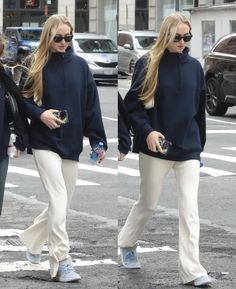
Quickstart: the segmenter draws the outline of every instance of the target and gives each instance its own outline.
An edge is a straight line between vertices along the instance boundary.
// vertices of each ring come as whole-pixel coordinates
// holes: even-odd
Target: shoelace
[[[131,261],[137,261],[136,255],[135,255],[134,251],[130,251],[126,254],[125,259],[127,262],[128,260]]]

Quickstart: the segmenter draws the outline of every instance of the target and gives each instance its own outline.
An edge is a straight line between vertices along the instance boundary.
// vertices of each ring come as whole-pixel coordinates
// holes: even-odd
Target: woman
[[[139,199],[134,205],[119,236],[118,241],[121,251],[122,264],[128,268],[141,268],[137,257],[136,250],[137,241],[141,234],[147,221],[156,208],[161,191],[164,179],[169,171],[173,169],[175,173],[178,185],[179,213],[179,270],[180,278],[183,283],[198,286],[210,284],[212,280],[199,262],[199,221],[197,200],[199,180],[200,156],[205,144],[205,95],[204,76],[200,63],[188,54],[189,50],[185,44],[191,40],[191,25],[185,16],[176,12],[167,17],[162,24],[157,42],[148,55],[137,61],[133,77],[132,85],[125,98],[126,103],[136,138],[134,150],[139,153],[139,159],[141,182]],[[170,141],[164,143],[164,139]]]
[[[5,104],[5,97],[7,92],[11,94],[16,100],[19,108],[20,113],[18,117],[13,124],[14,133],[16,134],[16,140],[13,145],[16,147],[14,157],[19,158],[21,151],[24,151],[26,146],[28,142],[28,126],[27,119],[22,116],[22,99],[19,92],[17,87],[10,75],[4,68],[4,67],[0,61],[0,139],[1,137],[0,146],[0,214],[1,216],[4,195],[4,191],[7,172],[8,168],[9,159],[8,154],[7,155],[10,136],[10,126]],[[4,39],[0,36],[0,57],[2,57],[4,53],[5,45]]]
[[[39,263],[41,251],[44,244],[48,240],[50,269],[51,277],[57,281],[64,282],[78,281],[81,277],[74,270],[69,252],[69,240],[66,230],[66,214],[74,192],[77,176],[79,155],[82,151],[83,137],[87,135],[93,148],[100,142],[104,142],[104,149],[99,155],[99,163],[105,158],[106,140],[101,114],[97,89],[87,64],[84,60],[73,53],[69,45],[73,36],[73,28],[66,17],[58,15],[51,15],[44,24],[39,46],[31,58],[28,75],[22,75],[21,85],[25,99],[25,109],[27,116],[31,120],[30,129],[30,147],[43,184],[49,199],[49,206],[35,219],[33,224],[20,235],[20,239],[27,247],[27,258],[32,263]]]

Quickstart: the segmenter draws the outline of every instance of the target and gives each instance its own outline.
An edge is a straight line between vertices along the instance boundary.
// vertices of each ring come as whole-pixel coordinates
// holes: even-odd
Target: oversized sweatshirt
[[[106,149],[107,148],[106,137],[103,125],[98,93],[96,86],[86,61],[73,53],[70,48],[64,53],[52,53],[51,57],[43,70],[43,92],[42,105],[38,106],[34,101],[33,98],[25,99],[25,110],[28,117],[31,121],[30,128],[30,148],[48,150],[58,153],[63,159],[78,160],[83,148],[83,136],[88,137],[92,147],[102,140]],[[62,125],[58,128],[52,130],[47,127],[40,119],[41,114],[47,109],[63,110],[67,110],[69,122]],[[24,81],[24,76],[20,86]]]
[[[145,76],[147,63],[147,57],[145,56],[139,59],[136,64],[133,76],[131,87],[126,96],[125,101],[133,128],[135,131],[134,152],[141,152],[148,155],[159,158],[176,161],[181,161],[193,159],[200,160],[200,154],[204,147],[206,139],[205,108],[205,84],[203,71],[199,62],[188,54],[188,47],[181,53],[172,53],[166,50],[159,64],[158,82],[158,86],[154,96],[154,107],[147,110],[139,99],[140,86]],[[165,137],[165,139],[172,142],[172,146],[167,155],[153,152],[148,149],[146,139],[150,132],[157,131],[162,133]]]

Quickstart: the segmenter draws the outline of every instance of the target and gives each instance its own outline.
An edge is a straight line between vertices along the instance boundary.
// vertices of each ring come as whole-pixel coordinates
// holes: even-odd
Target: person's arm
[[[205,114],[206,106],[206,95],[205,82],[203,70],[201,68],[201,82],[200,87],[201,85],[200,96],[199,107],[198,112],[195,118],[196,118],[199,128],[200,137],[202,149],[203,150],[205,145],[206,139],[206,112]]]
[[[88,67],[88,83],[86,99],[85,123],[84,130],[84,135],[89,138],[90,145],[92,148],[95,146],[101,141],[104,145],[104,150],[107,150],[107,143],[106,136],[103,124],[101,111],[98,93],[96,85],[91,74]]]

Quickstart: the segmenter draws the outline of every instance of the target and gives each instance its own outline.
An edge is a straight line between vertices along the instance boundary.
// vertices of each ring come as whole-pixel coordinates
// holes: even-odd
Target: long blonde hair
[[[29,98],[34,96],[34,101],[40,106],[42,102],[43,92],[43,86],[42,75],[43,69],[50,58],[51,54],[50,46],[56,33],[58,28],[60,24],[65,24],[69,26],[71,30],[71,35],[73,32],[73,28],[66,16],[60,15],[51,15],[46,21],[43,26],[42,34],[41,34],[39,46],[31,56],[30,59],[30,67],[28,72],[28,76],[22,93],[24,97]]]
[[[158,75],[159,65],[162,57],[166,49],[173,41],[177,30],[177,26],[182,23],[188,25],[191,32],[191,25],[188,19],[182,14],[178,12],[174,12],[165,18],[161,26],[158,38],[156,43],[153,47],[148,55],[148,58],[146,70],[146,74],[144,80],[141,85],[141,91],[139,95],[139,99],[145,104],[154,98],[155,92],[158,86]]]

